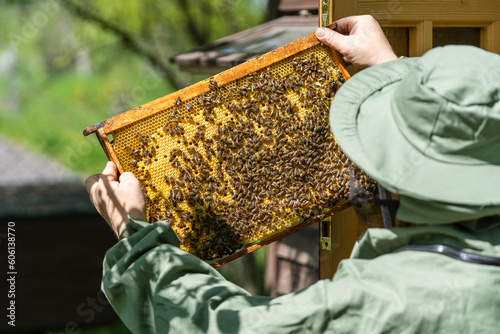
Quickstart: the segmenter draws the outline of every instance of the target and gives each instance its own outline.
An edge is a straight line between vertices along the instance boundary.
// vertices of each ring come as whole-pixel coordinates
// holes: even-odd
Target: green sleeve
[[[410,251],[391,254],[392,250],[405,244],[444,243],[459,239],[466,242],[465,248],[487,254],[498,251],[498,237],[488,237],[500,233],[499,229],[485,231],[482,240],[469,239],[463,229],[452,227],[424,227],[392,230],[370,229],[355,247],[351,259],[342,261],[333,280],[322,280],[305,289],[276,298],[252,296],[241,288],[227,281],[209,265],[178,247],[179,241],[170,226],[164,222],[149,224],[132,220],[128,227],[129,234],[107,252],[104,263],[103,289],[111,304],[126,326],[134,333],[275,333],[455,333],[464,331],[470,333],[497,333],[500,308],[499,267],[468,263],[437,254]]]
[[[123,239],[107,252],[104,263],[103,289],[116,312],[129,329],[134,333],[262,333],[321,332],[329,318],[325,300],[325,285],[321,282],[307,289],[308,293],[298,293],[276,298],[252,296],[243,289],[227,281],[212,267],[194,256],[178,248],[179,241],[170,226],[164,222],[157,222],[151,225],[139,222],[131,222],[132,227],[138,231]]]

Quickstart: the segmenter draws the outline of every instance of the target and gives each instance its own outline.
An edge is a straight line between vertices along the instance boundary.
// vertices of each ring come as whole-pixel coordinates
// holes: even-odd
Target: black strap
[[[387,190],[380,184],[378,184],[379,197],[381,206],[381,211],[385,229],[386,228],[390,228],[395,227],[395,214],[396,210],[391,210],[391,206],[383,204],[384,201],[386,201],[390,200],[390,196]]]
[[[438,244],[431,244],[429,245],[408,245],[395,250],[391,253],[395,253],[403,251],[420,251],[436,253],[448,256],[449,257],[466,262],[477,264],[491,265],[496,266],[500,266],[500,258],[482,255],[477,254],[463,251],[446,245]]]

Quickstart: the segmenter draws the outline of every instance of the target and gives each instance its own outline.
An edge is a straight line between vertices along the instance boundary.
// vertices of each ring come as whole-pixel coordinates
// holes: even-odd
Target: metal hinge
[[[331,241],[331,217],[324,219],[320,223],[320,236],[321,250],[325,250],[330,251],[332,242]]]

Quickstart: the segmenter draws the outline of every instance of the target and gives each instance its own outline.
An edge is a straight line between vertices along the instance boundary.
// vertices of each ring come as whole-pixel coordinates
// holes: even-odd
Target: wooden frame
[[[313,33],[292,43],[253,59],[243,64],[234,67],[193,85],[118,115],[112,118],[89,127],[84,130],[84,136],[95,132],[108,158],[116,163],[120,173],[126,171],[119,161],[109,138],[114,132],[134,123],[138,122],[174,106],[177,99],[188,100],[209,91],[211,82],[215,80],[218,85],[226,85],[241,77],[260,70],[310,48],[321,44]],[[217,260],[212,265],[217,267],[268,244],[283,237],[319,221],[345,209],[351,205],[346,203],[332,209],[327,212],[308,219],[294,226],[270,236],[232,254]],[[339,70],[347,81],[349,74],[345,69],[338,54],[333,52],[331,54]]]

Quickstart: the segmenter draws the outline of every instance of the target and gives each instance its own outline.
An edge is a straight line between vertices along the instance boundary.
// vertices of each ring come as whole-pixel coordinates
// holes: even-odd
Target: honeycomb
[[[329,48],[317,44],[287,58],[224,83],[211,79],[205,92],[184,100],[180,96],[167,108],[111,132],[113,150],[123,170],[132,172],[143,185],[147,203],[147,217],[150,222],[162,220],[169,222],[179,237],[182,248],[207,261],[218,259],[232,253],[246,245],[268,238],[337,203],[340,199],[348,197],[349,183],[348,161],[330,131],[328,117],[330,103],[336,91],[345,80]]]

